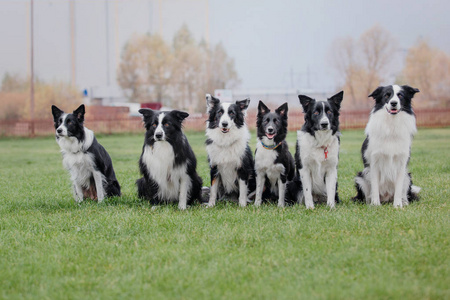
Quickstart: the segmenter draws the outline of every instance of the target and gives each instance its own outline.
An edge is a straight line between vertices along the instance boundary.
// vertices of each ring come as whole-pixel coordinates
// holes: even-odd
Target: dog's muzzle
[[[156,132],[154,136],[155,140],[160,141],[164,140],[164,134],[161,132]]]
[[[397,101],[390,101],[386,107],[387,112],[390,114],[394,115],[399,113],[400,112],[399,108],[398,103]]]
[[[266,129],[265,134],[268,139],[271,140],[276,136],[276,131],[272,128],[274,127],[269,127],[267,128]]]

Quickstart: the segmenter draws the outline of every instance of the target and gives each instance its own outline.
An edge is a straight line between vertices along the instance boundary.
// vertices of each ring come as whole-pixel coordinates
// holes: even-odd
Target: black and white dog
[[[258,105],[257,124],[257,143],[255,153],[256,191],[255,202],[255,206],[260,206],[262,202],[264,188],[269,193],[265,193],[264,197],[278,196],[278,206],[283,208],[285,204],[286,188],[287,180],[292,180],[295,174],[295,164],[294,159],[289,151],[288,145],[285,139],[287,134],[288,116],[288,105],[285,103],[279,107],[273,113],[261,100]]]
[[[369,120],[365,130],[366,138],[361,148],[364,170],[355,177],[357,194],[354,200],[364,201],[368,204],[377,205],[393,201],[394,207],[401,207],[408,204],[412,200],[416,200],[420,188],[412,185],[411,177],[407,168],[410,158],[412,139],[417,130],[415,116],[411,103],[413,97],[419,90],[406,85],[402,86],[392,85],[378,88],[369,96],[375,98],[375,105],[371,112]]]
[[[138,196],[149,200],[151,204],[172,203],[178,202],[179,209],[185,210],[188,204],[192,203],[196,199],[201,201],[202,180],[196,172],[197,161],[192,149],[187,139],[182,130],[182,122],[189,114],[178,110],[168,111],[154,111],[150,109],[140,109],[139,112],[143,115],[143,119],[146,130],[145,138],[142,152],[139,162],[140,171],[143,177],[137,180]]]
[[[218,197],[229,196],[227,197],[238,198],[240,207],[246,206],[248,200],[248,196],[252,188],[248,186],[252,180],[254,186],[254,165],[251,150],[248,144],[250,137],[250,133],[245,122],[246,113],[250,100],[246,99],[232,103],[220,102],[220,100],[208,94],[206,96],[208,118],[206,132],[207,139],[206,146],[210,168],[211,181],[210,196],[208,206],[214,206]]]
[[[314,202],[321,202],[326,199],[327,205],[332,209],[339,200],[337,186],[337,170],[339,155],[340,140],[339,123],[339,114],[341,103],[343,99],[343,93],[342,91],[325,101],[317,101],[305,95],[299,95],[299,99],[304,111],[305,117],[305,122],[301,130],[297,132],[297,138],[295,158],[297,171],[300,178],[302,192],[299,193],[298,201],[305,204],[307,208],[314,208]]]
[[[56,140],[60,147],[63,157],[63,165],[69,171],[73,185],[74,197],[76,202],[82,202],[84,198],[97,199],[100,203],[105,197],[120,196],[120,186],[116,178],[111,159],[104,147],[97,142],[93,132],[84,126],[85,105],[81,105],[72,113],[65,113],[52,104],[52,111],[56,133]]]

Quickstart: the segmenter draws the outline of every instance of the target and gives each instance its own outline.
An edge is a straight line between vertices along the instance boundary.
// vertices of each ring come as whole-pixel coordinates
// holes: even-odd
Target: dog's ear
[[[305,95],[298,95],[298,97],[303,108],[303,112],[305,113],[307,112],[309,107],[310,107],[311,103],[315,102],[315,100]]]
[[[64,112],[54,105],[51,106],[53,107],[51,107],[54,120],[56,122],[59,118]]]
[[[381,94],[384,88],[383,86],[380,86],[372,92],[368,97],[371,97],[375,99],[379,97]]]
[[[258,115],[264,115],[270,112],[270,109],[260,100],[258,104]]]
[[[138,112],[142,114],[143,116],[143,120],[145,124],[149,124],[147,123],[151,122],[155,112],[151,109],[146,108],[142,108],[141,110],[140,108]]]
[[[214,107],[220,103],[220,100],[216,98],[209,94],[206,94],[206,95],[207,113],[211,113],[210,112]]]
[[[236,105],[238,106],[241,111],[245,112],[247,109],[249,105],[250,101],[250,99],[248,98],[243,100],[237,101],[236,100]]]
[[[174,110],[169,113],[176,118],[180,123],[186,118],[190,115],[186,112],[177,110]]]
[[[77,109],[73,111],[73,113],[76,117],[80,123],[82,123],[84,122],[85,108],[84,104],[81,104]]]
[[[288,106],[287,102],[283,104],[278,108],[277,108],[275,112],[282,116],[283,117],[287,117],[288,110]]]
[[[411,87],[407,85],[403,85],[402,88],[407,93],[411,96],[411,98],[416,94],[414,93],[420,92],[419,89]]]
[[[337,107],[338,111],[340,109],[342,100],[343,100],[343,96],[344,92],[342,91],[340,91],[340,92],[334,95],[330,98],[329,97],[328,102],[330,102]]]

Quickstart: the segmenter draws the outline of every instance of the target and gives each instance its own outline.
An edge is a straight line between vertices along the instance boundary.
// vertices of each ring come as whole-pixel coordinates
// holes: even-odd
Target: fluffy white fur
[[[247,125],[237,128],[231,121],[229,133],[224,134],[221,132],[221,128],[210,129],[206,128],[206,136],[215,142],[206,146],[206,150],[209,156],[212,165],[217,165],[218,170],[221,175],[222,183],[226,193],[230,193],[234,190],[234,186],[238,176],[236,170],[240,168],[242,164],[241,158],[244,156],[248,142],[250,138],[250,134]],[[245,181],[239,179],[239,206],[246,206],[248,189]],[[210,194],[209,206],[214,206],[217,200],[218,184],[217,180],[212,183]]]
[[[363,178],[370,178],[369,182],[360,177],[357,178],[357,181],[366,195],[370,195],[367,202],[373,205],[378,205],[393,198],[395,207],[401,207],[408,204],[407,195],[407,191],[410,184],[410,179],[408,175],[407,165],[409,158],[413,135],[417,132],[415,120],[415,116],[404,113],[400,113],[394,116],[382,109],[371,114],[365,132],[369,139],[368,147],[365,153],[365,158],[371,167],[363,169]],[[412,185],[413,192],[418,193],[421,189]]]
[[[167,141],[160,141],[155,143],[153,147],[146,145],[144,148],[143,159],[147,167],[152,172],[149,172],[151,177],[159,185],[158,196],[165,199],[179,199],[179,209],[183,210],[187,208],[187,200],[192,183],[186,171],[187,167],[187,163],[174,168],[173,164],[174,158],[174,154],[172,146]]]
[[[103,174],[95,169],[95,164],[92,155],[86,152],[92,144],[94,137],[94,133],[85,127],[84,130],[85,134],[85,138],[84,142],[80,142],[74,137],[63,136],[58,138],[57,141],[61,149],[63,156],[63,165],[70,173],[74,191],[74,197],[76,202],[83,202],[83,194],[82,187],[89,189],[91,183],[89,179],[93,176],[97,193],[98,202],[102,202],[105,197],[105,192],[103,186],[105,179]],[[67,129],[63,124],[57,129],[62,129],[64,134],[67,134]],[[64,115],[64,120],[68,115]]]
[[[250,133],[246,124],[238,128],[230,118],[227,113],[224,113],[219,120],[219,127],[212,129],[209,128],[209,121],[207,121],[206,136],[214,142],[206,146],[206,149],[211,165],[216,165],[226,193],[231,193],[234,189],[235,183],[238,178],[236,170],[240,168],[242,164],[242,157],[244,156],[248,142],[250,138]],[[242,207],[246,206],[248,198],[248,187],[244,180],[239,179],[239,205]],[[215,206],[218,194],[219,179],[212,182],[208,206]],[[226,112],[232,103],[220,103]],[[225,128],[229,130],[225,135],[222,131],[224,128],[223,123],[225,122],[228,124]],[[208,105],[207,110],[208,114],[212,108],[207,101]],[[211,97],[208,93],[206,97],[208,101]],[[243,113],[246,115],[246,109]]]
[[[300,156],[303,166],[300,170],[300,175],[303,186],[303,193],[300,193],[298,201],[305,204],[306,208],[314,208],[313,194],[327,197],[327,205],[332,208],[335,207],[335,197],[337,177],[337,171],[339,148],[338,136],[332,134],[331,130],[325,131],[316,131],[315,136],[303,131],[297,131],[297,139],[301,150]],[[328,152],[326,160],[325,158],[325,146]]]
[[[278,195],[278,207],[285,207],[285,201],[286,183],[283,183],[280,176],[285,173],[285,168],[282,163],[274,164],[274,162],[278,155],[276,151],[264,148],[259,139],[256,145],[255,163],[256,179],[256,187],[255,206],[260,206],[262,202],[262,195],[266,177],[267,176],[271,187],[271,191]],[[273,145],[274,141],[270,140],[266,137],[263,137],[263,143],[266,145]]]

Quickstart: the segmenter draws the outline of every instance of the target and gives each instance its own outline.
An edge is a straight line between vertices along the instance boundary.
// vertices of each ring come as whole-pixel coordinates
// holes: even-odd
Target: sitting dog
[[[375,98],[375,105],[371,112],[369,120],[365,130],[366,137],[361,150],[364,168],[355,178],[357,193],[353,200],[364,201],[368,204],[377,205],[388,202],[393,202],[394,207],[401,207],[409,204],[409,201],[417,199],[420,188],[413,185],[407,168],[410,158],[412,139],[417,131],[415,117],[411,103],[413,97],[419,90],[406,85],[402,86],[392,85],[378,88],[368,96]]]
[[[208,206],[214,206],[218,197],[229,196],[234,198],[237,196],[241,207],[246,206],[248,199],[248,195],[251,191],[250,182],[254,180],[254,164],[251,150],[248,144],[250,137],[250,133],[245,122],[246,111],[248,107],[250,100],[248,99],[231,103],[223,103],[218,99],[208,94],[206,96],[208,118],[206,132],[206,149],[210,166],[211,181],[210,196]]]
[[[143,119],[146,130],[145,138],[142,152],[139,162],[140,171],[143,177],[137,180],[138,196],[149,200],[151,204],[156,204],[174,202],[178,202],[178,209],[185,210],[188,204],[192,203],[195,199],[201,200],[202,180],[196,172],[196,167],[197,163],[196,158],[186,137],[182,130],[182,121],[190,115],[185,112],[175,110],[171,111],[154,111],[150,109],[140,109],[139,112],[143,115]]]
[[[120,196],[120,186],[116,178],[111,159],[104,147],[97,142],[93,132],[84,126],[85,105],[81,105],[72,113],[67,114],[52,104],[52,111],[56,133],[56,141],[60,146],[63,157],[63,165],[69,171],[73,185],[74,197],[76,202],[82,202],[84,198],[97,199],[100,203],[105,197]]]
[[[292,180],[295,173],[295,164],[294,159],[289,151],[288,145],[285,140],[287,133],[287,120],[288,106],[286,102],[278,108],[272,113],[268,107],[261,100],[258,106],[257,125],[257,142],[255,154],[256,187],[255,206],[260,206],[262,201],[264,187],[268,194],[264,197],[278,196],[278,207],[285,207],[286,186],[287,180]]]
[[[297,171],[301,182],[300,186],[301,190],[298,199],[300,203],[304,203],[307,208],[314,209],[314,202],[320,202],[325,199],[328,206],[332,208],[339,202],[339,198],[337,188],[337,170],[339,155],[340,140],[339,123],[339,114],[341,103],[343,99],[343,93],[342,91],[325,101],[317,101],[305,95],[299,95],[299,99],[305,114],[305,122],[301,130],[297,132],[297,138],[295,158]]]

